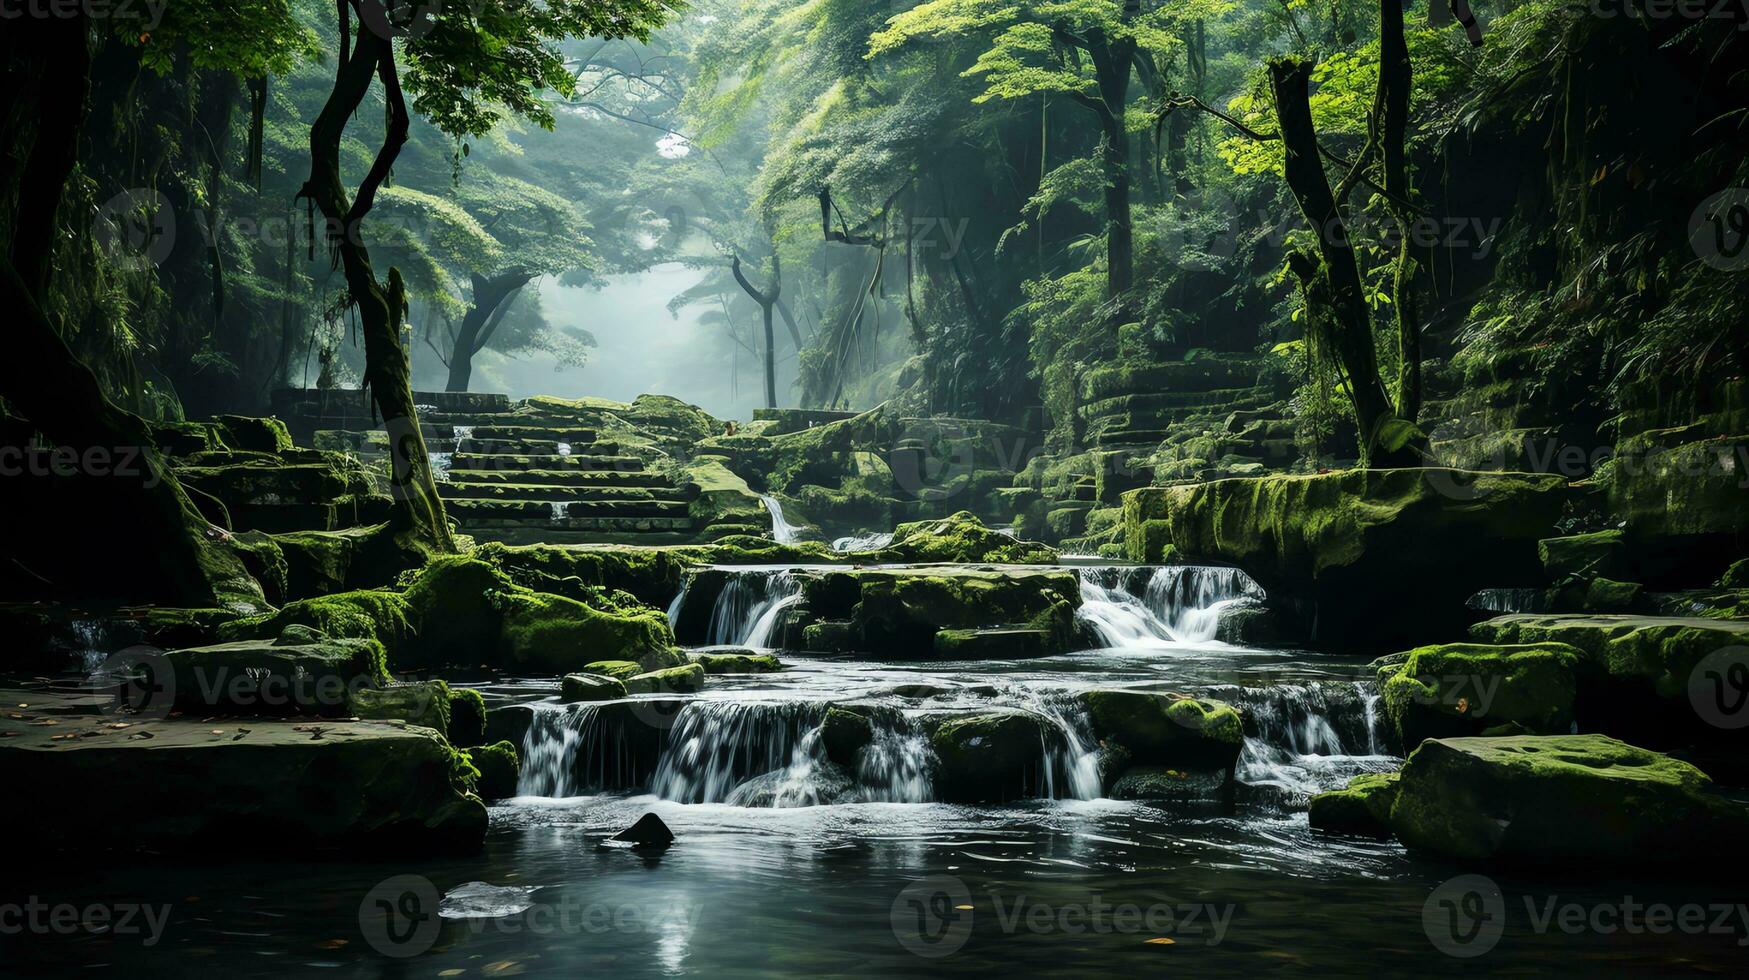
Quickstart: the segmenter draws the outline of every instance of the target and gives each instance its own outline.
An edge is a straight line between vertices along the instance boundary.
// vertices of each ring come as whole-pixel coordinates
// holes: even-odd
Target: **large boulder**
[[[381,688],[362,688],[351,693],[350,714],[361,719],[380,720],[398,720],[448,735],[450,724],[450,690],[446,682],[439,679],[389,685]]]
[[[819,727],[821,745],[828,760],[850,771],[854,771],[861,753],[873,740],[874,735],[871,721],[861,713],[834,706],[827,710]]]
[[[1607,487],[1611,512],[1625,522],[1628,539],[1644,581],[1659,587],[1690,587],[1708,584],[1749,549],[1749,492],[1744,487],[1749,458],[1749,436],[1735,435],[1668,446],[1626,444],[1602,469],[1599,480]]]
[[[388,681],[384,648],[373,640],[307,638],[308,642],[241,641],[170,651],[159,660],[148,660],[136,665],[130,693],[137,712],[156,713],[167,693],[175,709],[189,714],[268,716],[290,714],[341,715],[347,713],[353,692]],[[168,693],[155,672],[166,669],[171,684]],[[137,671],[151,672],[154,676],[142,677]]]
[[[1077,699],[1090,718],[1094,733],[1103,743],[1120,748],[1128,760],[1139,766],[1156,766],[1184,770],[1232,771],[1244,742],[1243,725],[1238,711],[1224,702],[1193,698],[1178,694],[1122,690],[1096,690],[1083,693]]]
[[[1711,874],[1742,865],[1740,844],[1749,828],[1749,807],[1717,790],[1705,773],[1684,762],[1596,734],[1431,740],[1422,743],[1403,767],[1389,821],[1396,835],[1411,848],[1455,860],[1558,868],[1601,876],[1617,875],[1624,867],[1652,867],[1675,874]]]
[[[615,659],[636,659],[667,653],[672,647],[672,637],[666,617],[658,610],[642,605],[603,609],[561,596],[520,590],[502,595],[503,615],[498,661],[511,670],[553,674],[580,669],[589,662],[608,657]]]
[[[1388,658],[1380,673],[1383,712],[1406,751],[1425,739],[1481,734],[1499,726],[1536,734],[1567,734],[1572,730],[1579,691],[1589,680],[1594,663],[1583,650],[1560,642],[1521,645],[1459,644],[1424,645],[1399,658]]]
[[[705,669],[699,664],[687,664],[638,674],[626,679],[623,684],[628,694],[694,693],[704,688]]]
[[[583,673],[572,673],[564,676],[561,680],[561,691],[560,700],[566,703],[613,700],[625,697],[627,693],[625,686],[620,680],[602,675]]]
[[[490,745],[478,746],[464,751],[477,773],[476,792],[485,802],[516,796],[520,764],[516,746],[507,741],[500,741]]]
[[[934,654],[934,637],[944,629],[1019,628],[1043,631],[1042,649],[1053,654],[1068,649],[1073,640],[1074,612],[1081,602],[1077,577],[1066,571],[943,567],[922,569],[871,569],[825,575],[825,586],[841,577],[855,582],[858,601],[849,611],[853,627],[871,652],[894,656],[928,657]],[[811,608],[821,609],[815,598],[827,590],[810,586],[807,592]]]
[[[1536,548],[1561,515],[1567,495],[1566,482],[1556,474],[1474,473],[1443,469],[1393,470],[1348,470],[1316,475],[1283,475],[1140,489],[1125,495],[1126,530],[1133,557],[1145,560],[1167,540],[1180,560],[1217,562],[1242,567],[1276,598],[1297,598],[1317,603],[1321,637],[1366,646],[1406,646],[1416,638],[1468,624],[1464,601],[1482,587],[1535,586],[1542,576]]]

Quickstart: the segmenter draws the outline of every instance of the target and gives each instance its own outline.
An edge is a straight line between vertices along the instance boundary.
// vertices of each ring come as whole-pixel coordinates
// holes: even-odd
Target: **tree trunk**
[[[406,138],[410,123],[390,43],[362,25],[356,35],[356,46],[339,65],[333,90],[311,129],[311,176],[302,191],[338,230],[328,244],[338,255],[352,300],[356,306],[366,351],[364,382],[388,432],[391,461],[390,491],[396,502],[390,527],[399,543],[408,551],[454,552],[454,544],[435,485],[414,403],[408,357],[399,329],[405,313],[405,297],[398,270],[391,269],[387,289],[376,278],[359,229]],[[390,111],[384,144],[354,199],[350,203],[341,177],[339,153],[345,127],[369,91],[373,75],[382,82]]]
[[[1318,243],[1319,261],[1303,261],[1296,270],[1305,285],[1307,297],[1320,297],[1329,305],[1328,316],[1308,315],[1308,328],[1321,324],[1330,335],[1323,339],[1344,371],[1360,435],[1360,451],[1363,464],[1379,467],[1411,466],[1420,463],[1415,444],[1420,437],[1412,425],[1397,417],[1380,375],[1371,329],[1370,314],[1364,298],[1356,258],[1321,161],[1309,105],[1309,82],[1313,61],[1285,56],[1269,61],[1280,135],[1285,153],[1285,178]]]
[[[763,352],[765,387],[767,407],[774,409],[778,407],[775,349],[775,339],[773,317],[773,304],[766,304],[762,306],[763,326]]]
[[[1133,230],[1131,222],[1131,184],[1129,170],[1129,138],[1123,120],[1120,116],[1105,119],[1105,145],[1103,157],[1106,183],[1105,192],[1105,205],[1107,224],[1108,297],[1115,299],[1127,293],[1133,284]]]
[[[732,260],[732,273],[739,285],[760,307],[762,312],[764,345],[763,357],[767,408],[778,408],[775,360],[775,340],[773,310],[781,294],[781,268],[775,253],[773,257],[774,271],[773,284],[769,293],[762,291],[753,285],[742,272],[738,256]]]
[[[449,372],[446,390],[452,392],[468,392],[471,378],[472,358],[488,345],[508,309],[511,298],[533,278],[533,274],[521,269],[514,269],[489,278],[474,274],[472,303],[454,340],[448,366]]]
[[[1384,190],[1400,236],[1393,283],[1393,305],[1396,318],[1399,362],[1396,409],[1398,417],[1412,423],[1417,422],[1422,397],[1420,323],[1415,281],[1417,268],[1413,248],[1415,214],[1408,204],[1411,192],[1408,179],[1407,138],[1410,93],[1413,80],[1413,69],[1404,34],[1404,16],[1400,0],[1380,0],[1380,48],[1379,97]]]

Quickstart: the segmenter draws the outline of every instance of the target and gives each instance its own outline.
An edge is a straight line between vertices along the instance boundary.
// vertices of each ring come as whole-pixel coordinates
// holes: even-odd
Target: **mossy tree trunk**
[[[389,435],[392,492],[396,505],[390,527],[403,547],[441,553],[454,551],[454,544],[436,487],[414,402],[407,348],[402,341],[401,328],[407,304],[398,271],[391,268],[387,284],[377,280],[360,228],[406,140],[410,123],[391,43],[361,23],[350,53],[344,37],[333,90],[311,129],[311,174],[302,191],[329,222],[330,240],[357,310],[366,353],[364,383]],[[387,131],[374,163],[351,200],[342,181],[339,156],[346,123],[356,114],[375,78],[381,83],[388,108]]]
[[[62,599],[83,595],[194,606],[213,606],[227,598],[260,598],[240,560],[218,540],[224,535],[202,518],[161,456],[144,420],[112,403],[95,374],[73,352],[43,308],[53,271],[52,260],[62,198],[78,160],[78,133],[85,114],[91,66],[86,18],[28,19],[9,28],[8,61],[27,56],[36,64],[43,106],[34,134],[9,126],[8,140],[25,160],[19,171],[14,217],[0,262],[0,305],[12,316],[8,354],[0,360],[0,400],[63,451],[89,462],[104,459],[103,472],[76,467],[67,478],[80,482],[80,496],[93,502],[77,515],[81,535],[118,546],[110,554],[73,554],[66,526],[22,528],[9,543],[26,576],[35,577]]]
[[[1417,422],[1422,398],[1420,322],[1415,280],[1418,266],[1414,256],[1415,213],[1409,203],[1407,136],[1413,69],[1404,33],[1404,12],[1400,0],[1380,0],[1380,61],[1377,104],[1383,177],[1382,185],[1400,237],[1393,281],[1393,305],[1396,319],[1399,361],[1396,407],[1397,416],[1410,423]]]
[[[1309,105],[1309,80],[1314,62],[1287,56],[1269,61],[1281,142],[1284,148],[1286,181],[1316,239],[1317,257],[1300,251],[1291,263],[1309,302],[1326,306],[1323,311],[1308,311],[1307,326],[1326,335],[1316,339],[1334,357],[1344,373],[1359,432],[1361,462],[1380,468],[1420,465],[1419,431],[1397,415],[1381,376],[1373,341],[1370,315],[1347,228],[1323,168]]]

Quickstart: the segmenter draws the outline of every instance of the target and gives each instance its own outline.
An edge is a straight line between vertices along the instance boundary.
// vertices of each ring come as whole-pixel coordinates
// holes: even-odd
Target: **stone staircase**
[[[415,392],[421,426],[447,512],[463,532],[479,540],[513,543],[609,542],[651,544],[687,543],[697,539],[691,504],[700,490],[651,465],[660,454],[635,454],[580,419],[578,413],[540,399],[515,404],[502,396]],[[294,432],[307,431],[316,447],[349,451],[369,461],[386,457],[388,437],[365,417],[329,413],[315,422],[341,421],[340,428],[313,428],[307,419],[291,426]]]

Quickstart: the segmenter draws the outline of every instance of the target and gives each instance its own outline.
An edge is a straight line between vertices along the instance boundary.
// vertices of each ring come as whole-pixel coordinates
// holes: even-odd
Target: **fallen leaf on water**
[[[130,739],[151,739],[155,737],[150,731],[141,731],[139,732],[132,733],[127,737]]]
[[[212,729],[209,733],[216,736],[225,734],[225,729]]]
[[[969,904],[965,904],[963,905],[956,905],[955,908],[957,910],[973,910],[975,907]]]
[[[55,735],[51,737],[51,741],[60,741],[73,739],[79,737],[74,733],[67,733],[65,734]]]
[[[439,972],[438,977],[452,977],[462,975],[466,971],[462,969],[447,969]]]
[[[111,729],[118,730],[125,729],[131,727],[131,723],[123,722],[116,722],[108,725],[107,727]]]
[[[330,950],[342,948],[348,945],[348,940],[340,938],[326,940],[316,944],[318,948]]]
[[[490,976],[510,976],[524,973],[524,965],[515,961],[501,961],[489,964],[482,968],[482,972]]]
[[[1156,945],[1174,945],[1177,941],[1169,937],[1156,937],[1145,940],[1145,944]]]
[[[14,737],[20,735],[21,733],[15,730],[6,730],[4,731],[0,731],[0,737]]]
[[[54,726],[59,724],[58,720],[54,719],[40,719],[32,722],[32,724],[36,726]]]

